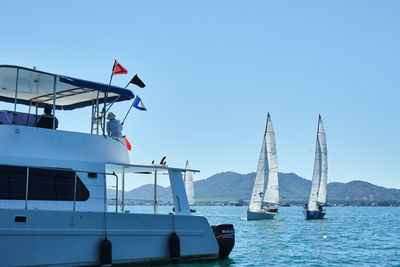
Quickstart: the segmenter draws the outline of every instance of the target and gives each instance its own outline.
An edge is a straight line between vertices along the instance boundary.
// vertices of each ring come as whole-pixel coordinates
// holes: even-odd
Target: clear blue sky
[[[322,115],[328,142],[329,181],[347,182],[353,180],[363,180],[382,186],[400,188],[399,123],[400,75],[400,1],[257,1],[0,1],[1,64],[13,64],[29,67],[36,66],[40,70],[107,83],[114,58],[130,71],[127,76],[115,76],[112,84],[123,86],[136,72],[148,86],[144,89],[130,87],[139,94],[149,111],[145,112],[135,111],[128,119],[123,132],[133,143],[132,162],[150,162],[154,159],[158,161],[166,154],[168,165],[183,167],[187,158],[193,168],[202,170],[194,179],[202,179],[221,171],[252,172],[256,169],[267,115],[270,111],[276,134],[279,170],[283,172],[293,172],[309,179],[312,175],[318,114]],[[90,108],[57,114],[61,128],[89,132]],[[112,110],[119,118],[123,117],[130,103],[122,103]],[[129,183],[130,188],[152,181],[139,176]]]

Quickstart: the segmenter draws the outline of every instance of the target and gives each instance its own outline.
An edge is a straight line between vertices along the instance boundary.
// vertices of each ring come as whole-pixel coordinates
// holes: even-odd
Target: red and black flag
[[[127,69],[126,69],[119,63],[115,60],[115,62],[113,68],[113,73],[114,75],[119,74],[126,74],[128,73]]]

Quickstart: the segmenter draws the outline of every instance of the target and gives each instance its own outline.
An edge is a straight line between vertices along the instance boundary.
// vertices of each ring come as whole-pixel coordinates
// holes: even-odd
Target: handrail
[[[111,175],[115,177],[116,179],[116,187],[115,185],[116,190],[115,203],[115,212],[118,212],[118,175],[114,172],[111,174],[107,174],[107,173],[104,175]],[[106,185],[105,186],[106,188]]]
[[[29,169],[31,168],[27,167],[26,182],[26,189],[25,204],[25,209],[27,209],[28,196],[29,186]]]
[[[125,205],[125,198],[124,194],[125,190],[125,171],[123,167],[122,176],[122,182],[121,199],[121,212],[124,213]]]
[[[76,205],[76,198],[77,182],[77,172],[75,172],[74,183],[74,192],[73,207],[73,211],[75,211]]]
[[[115,212],[118,212],[118,177],[115,173],[114,171],[113,174],[116,178],[116,198],[115,202],[116,210]]]

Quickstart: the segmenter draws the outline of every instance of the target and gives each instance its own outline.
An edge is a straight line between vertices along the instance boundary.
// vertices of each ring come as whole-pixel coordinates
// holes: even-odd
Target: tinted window
[[[5,166],[0,165],[0,199],[25,199],[26,185],[26,168],[23,167]],[[12,179],[9,178],[12,177]]]
[[[8,199],[9,197],[9,189],[8,176],[8,172],[5,172],[0,170],[0,199]]]
[[[74,197],[74,188],[75,172],[64,170],[53,170],[49,169],[29,168],[29,183],[28,200],[44,200],[73,201]],[[0,199],[14,199],[25,200],[26,184],[26,176],[27,168],[23,167],[5,166],[0,164]],[[89,192],[78,176],[77,179],[77,186],[76,201],[86,201],[89,197]]]

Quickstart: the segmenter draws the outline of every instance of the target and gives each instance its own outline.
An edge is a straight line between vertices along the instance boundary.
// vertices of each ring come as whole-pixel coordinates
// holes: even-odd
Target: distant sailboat
[[[275,136],[270,116],[268,112],[266,127],[258,164],[256,176],[250,202],[247,213],[247,220],[251,220],[272,219],[278,212],[278,208],[270,208],[269,205],[278,205],[279,203],[278,167],[277,162],[277,158]],[[263,207],[263,201],[268,204],[266,208]],[[267,183],[266,190],[265,187],[265,181]],[[264,195],[264,188],[266,193]]]
[[[327,163],[327,150],[326,137],[324,129],[322,122],[321,116],[319,116],[317,135],[314,167],[312,183],[308,205],[305,208],[305,215],[306,219],[321,219],[325,216],[326,212],[323,208],[323,206],[326,202],[326,197],[327,193],[326,189],[327,185],[327,172],[328,168]]]
[[[194,193],[194,188],[192,172],[190,171],[186,171],[185,170],[183,180],[184,178],[184,183],[187,196],[189,205],[193,205],[195,204]],[[185,169],[191,169],[188,161],[186,161],[186,164]],[[193,212],[195,212],[195,210],[190,210]]]

